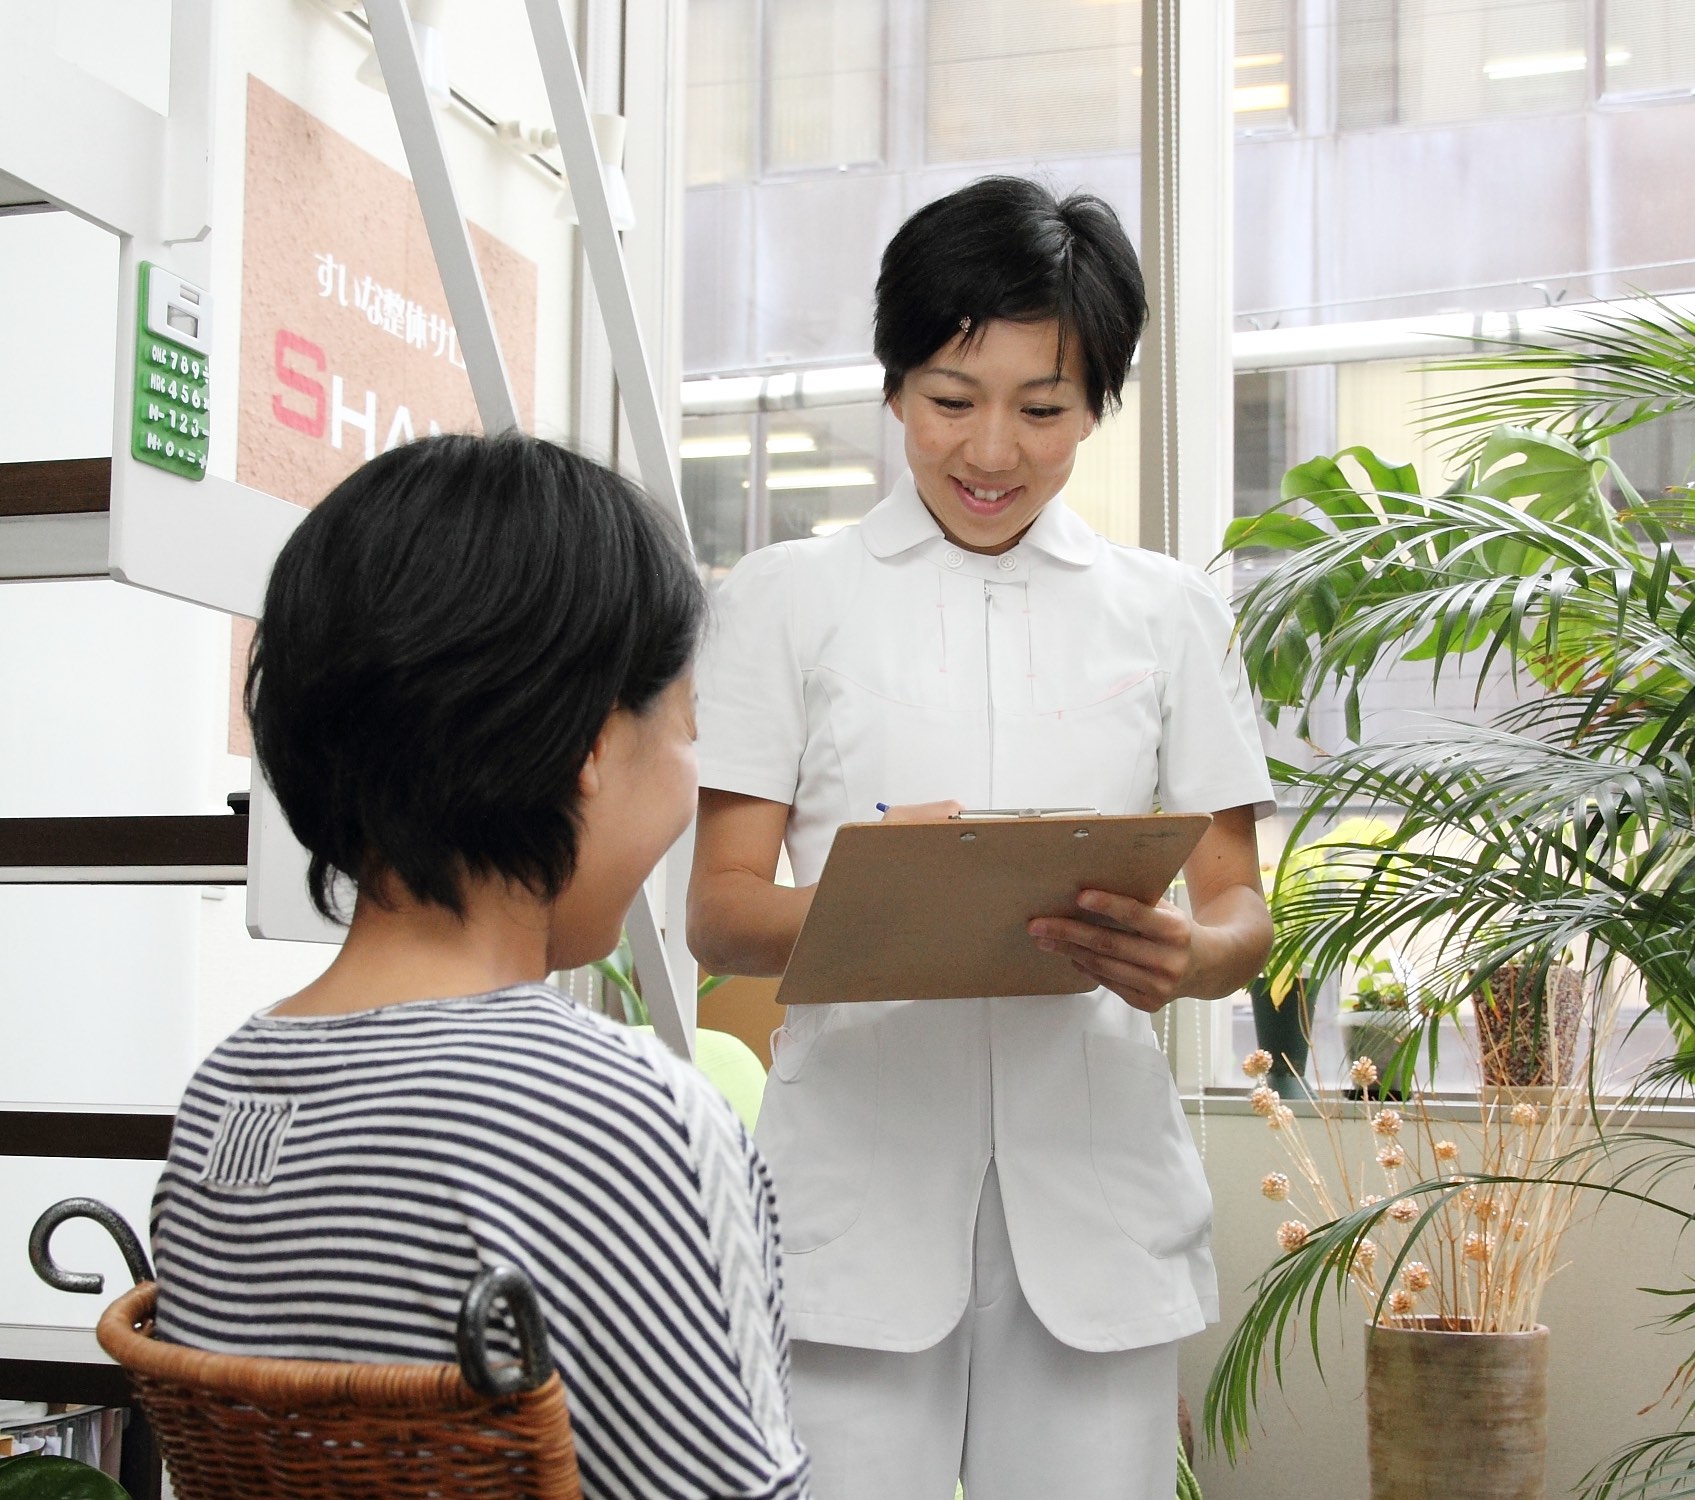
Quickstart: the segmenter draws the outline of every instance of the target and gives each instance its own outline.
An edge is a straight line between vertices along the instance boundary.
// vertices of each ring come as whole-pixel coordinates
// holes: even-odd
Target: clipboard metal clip
[[[1052,807],[1047,808],[995,809],[965,809],[950,815],[950,821],[989,821],[1037,818],[1050,819],[1063,819],[1100,816],[1097,807]]]

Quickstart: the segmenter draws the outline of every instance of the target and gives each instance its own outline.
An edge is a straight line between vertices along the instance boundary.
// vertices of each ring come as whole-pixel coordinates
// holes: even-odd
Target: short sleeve
[[[793,805],[807,732],[804,687],[794,642],[792,558],[780,544],[746,556],[722,583],[714,599],[713,616],[696,670],[699,781],[701,786]]]
[[[1169,627],[1175,634],[1170,643],[1171,670],[1166,686],[1159,760],[1159,803],[1166,812],[1212,812],[1251,803],[1258,818],[1275,811],[1275,801],[1263,750],[1252,695],[1234,638],[1234,620],[1229,608],[1203,574],[1185,568]]]
[[[722,1447],[717,1463],[749,1475],[731,1494],[806,1500],[809,1464],[791,1416],[789,1347],[782,1302],[774,1188],[766,1165],[726,1101],[698,1074],[669,1058],[654,1058],[670,1082],[688,1137],[709,1244],[717,1269],[726,1365],[736,1370],[751,1431],[710,1427],[694,1436],[695,1448]]]

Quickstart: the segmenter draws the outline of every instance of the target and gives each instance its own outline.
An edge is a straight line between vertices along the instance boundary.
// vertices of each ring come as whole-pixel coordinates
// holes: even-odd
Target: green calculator
[[[153,262],[141,263],[137,315],[136,363],[131,453],[136,459],[196,481],[205,476],[210,436],[209,399],[209,368],[211,313],[209,293]]]

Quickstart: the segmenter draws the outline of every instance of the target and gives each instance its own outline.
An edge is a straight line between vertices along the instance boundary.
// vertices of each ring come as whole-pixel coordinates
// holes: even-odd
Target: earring
[[[972,318],[968,315],[961,318],[959,324],[959,328],[961,335],[968,335],[972,325]]]

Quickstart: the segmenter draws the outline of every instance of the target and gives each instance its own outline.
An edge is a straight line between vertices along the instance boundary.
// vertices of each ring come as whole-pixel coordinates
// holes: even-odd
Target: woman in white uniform
[[[961,1475],[971,1500],[1168,1500],[1174,1490],[1177,1342],[1217,1316],[1207,1186],[1150,1019],[1177,996],[1225,997],[1257,974],[1271,941],[1252,826],[1272,795],[1226,606],[1204,576],[1163,556],[1103,541],[1062,500],[1078,444],[1117,402],[1147,312],[1139,266],[1115,215],[1100,199],[1000,177],[965,187],[915,213],[884,251],[873,338],[911,469],[856,528],[751,554],[726,579],[698,683],[702,790],[688,930],[695,953],[714,972],[781,974],[838,825],[876,817],[934,817],[964,807],[1091,806],[1108,813],[1208,811],[1215,821],[1185,868],[1190,911],[1098,890],[1081,899],[1103,922],[1032,922],[1030,940],[1066,954],[1100,985],[1086,995],[793,1007],[779,1033],[757,1137],[777,1178],[798,1429],[810,1448],[819,1500],[947,1500]],[[785,842],[797,886],[774,883]]]

